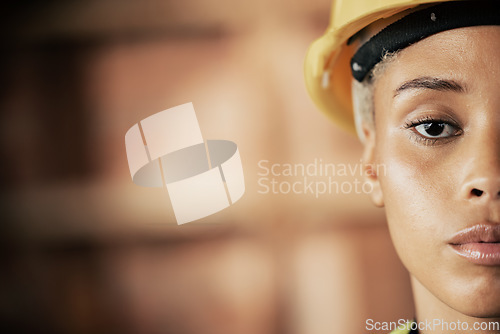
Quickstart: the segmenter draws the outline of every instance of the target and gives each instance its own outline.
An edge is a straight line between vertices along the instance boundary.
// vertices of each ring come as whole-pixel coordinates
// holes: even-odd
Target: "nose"
[[[462,156],[462,170],[464,172],[462,182],[460,194],[463,199],[476,202],[493,201],[500,203],[500,136],[498,132],[491,131],[488,135],[479,140],[470,143],[467,154]],[[463,159],[466,155],[468,158]]]
[[[493,200],[500,201],[500,174],[495,176],[487,177],[486,176],[473,178],[469,181],[464,183],[462,189],[462,197],[467,200],[476,201]]]

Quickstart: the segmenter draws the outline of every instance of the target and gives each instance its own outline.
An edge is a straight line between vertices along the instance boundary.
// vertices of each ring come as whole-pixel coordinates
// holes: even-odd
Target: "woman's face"
[[[376,82],[374,95],[375,111],[375,131],[371,133],[367,147],[371,161],[385,166],[384,173],[374,176],[374,181],[381,189],[374,194],[375,201],[385,204],[390,231],[398,254],[414,278],[433,295],[450,307],[466,315],[485,317],[500,316],[500,92],[500,26],[482,26],[456,29],[433,35],[401,51]]]

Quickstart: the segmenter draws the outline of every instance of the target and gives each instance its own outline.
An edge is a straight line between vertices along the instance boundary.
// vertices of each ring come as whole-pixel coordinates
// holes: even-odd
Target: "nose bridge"
[[[464,176],[462,184],[461,195],[466,199],[473,200],[489,198],[491,199],[500,200],[500,130],[498,126],[498,120],[494,121],[490,120],[481,133],[469,134],[469,137],[474,139],[469,141],[466,155],[463,158]]]

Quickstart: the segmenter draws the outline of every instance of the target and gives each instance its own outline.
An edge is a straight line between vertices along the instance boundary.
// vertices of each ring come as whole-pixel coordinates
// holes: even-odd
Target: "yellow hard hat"
[[[328,115],[341,127],[355,134],[355,128],[352,105],[351,92],[351,83],[352,79],[350,61],[356,49],[356,45],[347,45],[348,39],[359,31],[378,20],[388,18],[418,5],[438,2],[453,1],[451,0],[333,0],[331,11],[330,24],[323,36],[313,42],[309,48],[305,61],[305,80],[309,94],[319,109]]]

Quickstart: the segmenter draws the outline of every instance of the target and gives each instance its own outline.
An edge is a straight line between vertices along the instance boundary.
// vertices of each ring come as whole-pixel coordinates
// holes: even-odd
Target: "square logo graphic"
[[[132,179],[135,184],[146,187],[165,187],[168,192],[178,225],[203,218],[227,208],[241,198],[245,191],[244,177],[240,155],[237,146],[234,142],[225,140],[210,140],[204,141],[201,132],[192,103],[186,103],[160,112],[152,115],[132,126],[125,135],[125,143],[128,163]]]

